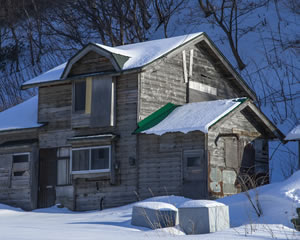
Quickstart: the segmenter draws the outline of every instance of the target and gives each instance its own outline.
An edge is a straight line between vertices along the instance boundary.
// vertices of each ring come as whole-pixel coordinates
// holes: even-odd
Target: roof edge
[[[225,65],[225,67],[230,69],[233,71],[232,74],[240,83],[240,84],[245,90],[253,100],[257,100],[257,97],[255,92],[250,88],[246,82],[242,77],[236,70],[231,63],[218,47],[216,45],[204,31],[203,35],[207,40],[210,45],[211,43],[211,48],[212,46],[223,59],[228,66]]]

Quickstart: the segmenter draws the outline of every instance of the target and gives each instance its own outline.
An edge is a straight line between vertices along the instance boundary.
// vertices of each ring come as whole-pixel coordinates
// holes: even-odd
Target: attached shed
[[[268,139],[283,139],[283,135],[256,107],[252,102],[244,98],[239,99],[219,100],[186,104],[182,106],[168,104],[139,123],[139,128],[135,131],[139,136],[138,144],[139,192],[143,198],[151,195],[178,194],[195,199],[217,198],[243,191],[243,187],[250,187],[247,176],[261,184],[267,183],[269,170],[268,163]]]
[[[287,135],[285,139],[287,141],[298,141],[298,159],[299,157],[298,165],[298,169],[300,169],[300,124],[298,125],[296,125]]]
[[[43,124],[37,124],[37,112],[38,98],[34,97],[22,103],[0,113],[0,197],[0,202],[20,207],[27,210],[37,209],[38,167],[38,157],[39,153],[38,144],[38,133],[37,129]]]

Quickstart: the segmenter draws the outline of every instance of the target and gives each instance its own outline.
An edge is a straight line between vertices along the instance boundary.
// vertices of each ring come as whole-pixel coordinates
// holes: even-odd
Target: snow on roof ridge
[[[207,207],[207,208],[211,207],[226,206],[224,203],[222,203],[212,200],[189,200],[179,205],[178,208],[194,208]]]
[[[35,96],[23,102],[5,110],[1,112],[0,113],[0,131],[16,130],[21,129],[34,128],[42,126],[42,124],[37,123],[38,109],[38,96]]]
[[[193,131],[200,131],[204,133],[207,133],[210,126],[214,124],[246,100],[247,99],[236,98],[232,99],[227,99],[210,101],[189,103],[182,106],[178,107],[159,123],[153,127],[141,132],[148,134],[162,135],[168,132],[178,132],[187,133]]]
[[[201,35],[202,32],[195,33],[189,34],[168,38],[153,40],[142,42],[112,47],[97,43],[92,43],[101,48],[112,53],[130,57],[125,63],[121,70],[127,70],[142,67],[154,61],[187,42]],[[41,83],[46,82],[50,82],[60,80],[66,66],[67,62],[64,63],[53,68],[32,79],[25,82],[23,86]],[[147,51],[144,50],[147,49]]]

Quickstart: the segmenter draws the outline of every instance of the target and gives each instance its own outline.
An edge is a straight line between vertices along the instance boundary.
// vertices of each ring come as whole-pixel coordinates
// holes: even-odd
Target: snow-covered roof
[[[208,128],[241,104],[245,98],[241,99],[232,99],[220,100],[201,102],[189,103],[182,106],[178,107],[174,110],[164,119],[152,128],[146,130],[141,132],[142,133],[160,135],[162,135],[168,132],[179,132],[186,133],[197,130],[207,134]]]
[[[15,130],[21,129],[34,128],[42,126],[42,124],[38,124],[37,122],[38,110],[38,96],[34,96],[26,101],[6,110],[0,112],[0,131]]]
[[[142,67],[152,62],[178,47],[199,36],[203,33],[201,32],[199,33],[189,34],[170,38],[155,40],[132,44],[124,45],[123,46],[111,47],[100,44],[94,44],[98,47],[107,51],[111,53],[129,57],[130,58],[126,61],[121,70],[123,71]],[[42,83],[55,81],[60,80],[67,64],[66,62],[30,80],[23,83],[23,86]]]
[[[285,139],[286,140],[300,140],[300,124],[296,126],[287,134],[287,135]]]
[[[52,81],[60,80],[60,78],[67,64],[67,62],[66,62],[62,64],[55,67],[55,68],[48,70],[50,71],[45,72],[38,76],[30,80],[23,83],[23,86],[28,85],[40,83]]]
[[[210,207],[227,206],[224,204],[216,201],[210,200],[189,200],[178,206],[180,207],[177,208],[199,208],[204,207],[208,208]]]

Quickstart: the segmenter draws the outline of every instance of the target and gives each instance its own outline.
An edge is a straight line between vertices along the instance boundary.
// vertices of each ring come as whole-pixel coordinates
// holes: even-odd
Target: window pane
[[[85,150],[78,150],[72,151],[72,171],[78,171],[89,170],[89,150],[87,149]]]
[[[199,157],[188,157],[187,160],[187,167],[190,167],[201,166],[201,158]]]
[[[27,171],[16,171],[16,173],[15,171],[13,175],[16,176],[24,176],[26,172]]]
[[[79,82],[75,82],[75,111],[84,111],[85,109],[86,91],[86,83],[85,81],[81,81]]]
[[[69,159],[59,159],[57,163],[57,185],[65,185],[70,183],[69,180]]]
[[[92,149],[91,158],[92,156],[91,163],[91,168],[92,170],[99,169],[109,169],[109,148],[103,148],[99,149]]]
[[[13,163],[15,163],[28,162],[28,156],[30,155],[26,154],[21,154],[23,155],[14,155],[13,158]]]

